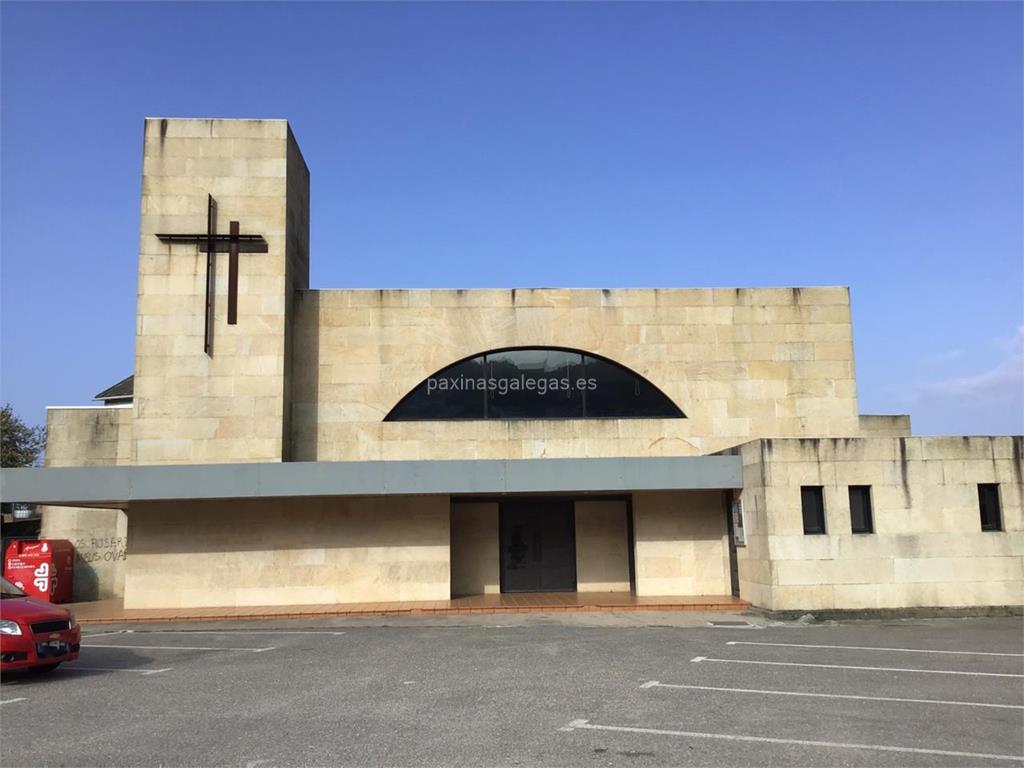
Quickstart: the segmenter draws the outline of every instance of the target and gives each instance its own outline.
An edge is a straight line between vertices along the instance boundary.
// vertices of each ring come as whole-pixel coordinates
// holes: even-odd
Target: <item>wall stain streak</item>
[[[1022,491],[1022,497],[1024,497],[1024,436],[1011,436],[1013,460],[1013,470],[1018,484]]]
[[[909,483],[908,472],[908,461],[906,439],[902,437],[898,438],[900,454],[900,470],[905,502],[906,507],[911,507],[912,499]]]

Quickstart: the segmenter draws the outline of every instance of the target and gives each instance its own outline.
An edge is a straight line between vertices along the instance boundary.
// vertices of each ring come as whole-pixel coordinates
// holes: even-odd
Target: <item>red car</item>
[[[0,578],[0,672],[27,669],[52,670],[63,662],[78,659],[80,645],[80,628],[69,610],[26,595],[23,591],[4,578]]]

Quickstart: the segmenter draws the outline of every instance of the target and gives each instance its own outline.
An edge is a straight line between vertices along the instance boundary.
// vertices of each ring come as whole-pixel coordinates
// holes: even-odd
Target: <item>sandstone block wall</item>
[[[446,495],[384,498],[330,498],[244,502],[168,502],[136,505],[128,516],[132,547],[126,575],[125,608],[170,608],[192,606],[293,605],[449,599],[450,593],[449,540],[449,500]]]
[[[1019,605],[1024,603],[1024,524],[1021,501],[1024,490],[1024,438],[1016,437],[896,438],[761,440],[740,447],[744,465],[744,501],[748,547],[738,549],[742,597],[769,609],[895,608],[902,607]],[[824,488],[826,535],[804,535],[799,487],[818,484]],[[875,533],[852,534],[848,490],[850,485],[870,485]],[[999,483],[1004,531],[981,531],[978,483]]]
[[[684,595],[727,595],[731,592],[727,530],[723,491],[682,491],[678,492],[640,492],[633,495],[635,550],[636,594],[640,596]]]
[[[54,467],[75,466],[106,466],[127,464],[131,462],[131,446],[132,410],[130,406],[96,406],[92,407],[47,407],[45,465]]]
[[[451,505],[451,563],[452,581],[451,592],[453,597],[469,595],[500,593],[499,510],[497,502],[458,502]]]
[[[123,594],[125,564],[127,553],[127,518],[122,510],[45,506],[41,506],[41,538],[68,539],[75,545],[73,600],[84,601],[115,597]],[[48,408],[45,465],[49,467],[74,466],[109,466],[131,463],[132,408],[120,406]]]
[[[626,517],[626,503],[622,501],[578,501],[574,505],[577,591],[585,592],[630,591],[628,537]],[[500,593],[500,543],[498,502],[457,502],[452,503],[451,559],[453,596]]]
[[[743,460],[743,488],[741,492],[733,491],[734,496],[742,505],[745,545],[735,547],[740,596],[756,607],[772,608],[772,569],[769,536],[769,513],[766,503],[766,485],[768,481],[764,440],[741,446]]]
[[[296,299],[291,456],[299,460],[354,460],[694,455],[711,452],[761,436],[853,436],[859,434],[848,290],[844,288],[728,289],[341,290],[302,292]],[[539,421],[383,422],[385,415],[409,391],[438,370],[462,358],[496,348],[529,345],[570,347],[603,355],[645,376],[682,408],[687,419],[610,419]]]
[[[614,500],[578,501],[574,503],[577,592],[627,592],[631,590],[629,568],[629,546],[626,502]]]
[[[308,170],[285,120],[145,120],[136,341],[135,397],[132,461],[141,464],[279,461],[287,457],[288,404],[289,309],[296,290],[308,288]],[[218,233],[227,234],[230,220],[238,220],[242,233],[263,235],[269,246],[269,253],[239,255],[238,325],[227,325],[228,255],[217,254],[212,357],[203,351],[207,256],[196,246],[162,243],[156,233],[205,233],[208,193],[218,202]]]
[[[911,437],[911,423],[909,415],[863,415],[859,416],[860,437]]]

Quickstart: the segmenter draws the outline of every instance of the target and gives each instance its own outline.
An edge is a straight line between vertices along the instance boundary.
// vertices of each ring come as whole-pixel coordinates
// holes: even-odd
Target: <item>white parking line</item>
[[[745,641],[729,641],[725,645],[741,645],[812,648],[823,649],[838,649],[897,652],[943,654],[991,656],[1016,657],[1024,657],[1024,653],[992,652],[947,650],[918,649],[908,648],[878,647],[835,645],[823,645]]]
[[[17,698],[9,699],[0,701],[0,705],[8,704],[13,703],[19,702],[27,700],[25,697],[19,697]]]
[[[273,650],[277,647],[252,648],[244,647],[212,647],[190,646],[176,646],[120,645],[90,644],[82,647],[95,648],[139,650],[185,650],[249,652],[258,653]]]
[[[1024,674],[938,670],[910,668],[897,668],[845,665],[820,664],[755,660],[725,659],[697,656],[690,660],[695,663],[706,662],[729,663],[800,667],[811,668],[845,669],[852,670],[898,672],[934,674],[1019,678],[1024,678]]]
[[[641,689],[659,688],[705,690],[710,691],[789,696],[856,700],[930,704],[953,706],[965,706],[991,708],[1024,709],[1024,705],[1004,704],[944,700],[865,696],[842,694],[835,694],[758,689],[752,689],[676,684],[667,684],[656,681],[649,681],[639,685]]]
[[[623,732],[656,735],[678,736],[682,737],[805,746],[918,754],[939,755],[951,757],[998,760],[1024,762],[1024,756],[984,753],[977,753],[934,749],[867,744],[789,739],[732,734],[698,732],[625,726],[591,724],[588,720],[580,719],[571,722],[560,730],[570,732],[579,729]]]
[[[172,668],[146,669],[142,668],[112,668],[90,667],[76,665],[74,666],[63,667],[64,671],[89,671],[112,672],[119,672],[138,673],[142,675],[151,675],[171,671]]]
[[[104,636],[111,635],[123,634],[127,630],[115,630],[111,631],[92,633],[83,633],[82,636],[83,638]]]
[[[223,635],[228,634],[236,634],[244,636],[261,634],[270,635],[301,634],[324,635],[340,636],[345,635],[345,631],[287,630],[266,630],[260,631],[238,630],[224,630],[220,631],[210,630],[123,630],[122,633],[143,635],[154,634],[172,634],[180,636],[188,635],[211,634]]]

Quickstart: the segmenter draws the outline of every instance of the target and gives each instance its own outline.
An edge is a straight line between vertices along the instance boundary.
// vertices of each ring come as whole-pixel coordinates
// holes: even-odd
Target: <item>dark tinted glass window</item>
[[[489,418],[505,419],[528,418],[579,418],[583,416],[583,363],[581,354],[554,349],[533,349],[490,353],[485,356],[488,379],[488,395],[487,414]]]
[[[873,533],[873,523],[870,486],[849,486],[849,497],[851,516],[851,527],[853,533]]]
[[[490,352],[459,362],[440,371],[422,382],[394,407],[384,420],[519,419],[590,418],[685,418],[685,414],[659,389],[632,371],[614,362],[578,351],[553,348],[518,348]]]
[[[609,361],[587,355],[584,359],[585,375],[588,385],[585,394],[587,416],[595,417],[612,417],[626,415],[635,418],[663,418],[668,413],[681,414],[667,396],[649,382],[627,369]]]
[[[801,498],[804,534],[825,534],[825,519],[823,497],[823,490],[821,486],[801,486]]]
[[[998,484],[978,484],[981,521],[981,527],[983,531],[1002,531],[1002,523]]]
[[[453,365],[427,379],[401,401],[402,414],[399,420],[465,419],[484,419],[486,381],[483,357],[476,357]]]

